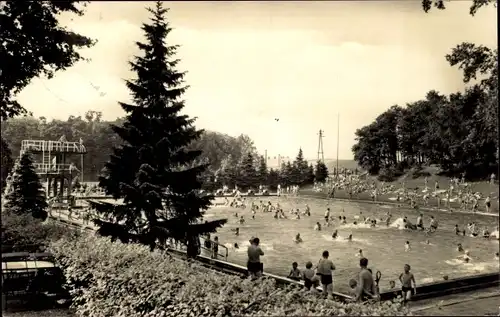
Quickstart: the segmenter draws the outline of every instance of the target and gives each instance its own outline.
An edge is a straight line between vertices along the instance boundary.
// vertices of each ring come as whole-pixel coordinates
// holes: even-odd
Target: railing
[[[41,163],[33,163],[36,173],[41,174],[59,173],[64,172],[69,172],[70,170],[70,165],[72,164],[61,164]]]
[[[84,145],[78,142],[67,142],[57,141],[35,140],[23,140],[21,146],[21,154],[29,150],[41,152],[60,152],[83,153],[87,153],[86,149]]]
[[[223,257],[225,261],[227,261],[228,255],[228,249],[226,246],[212,240],[209,240],[203,237],[200,237],[200,240],[201,250],[205,250],[205,251],[209,252],[210,256],[214,257],[213,250],[213,245],[217,245],[219,246],[217,254],[216,253],[215,258],[222,257]],[[209,248],[205,247],[205,242],[208,242],[206,241],[210,242],[211,247]],[[226,252],[220,253],[223,249]]]

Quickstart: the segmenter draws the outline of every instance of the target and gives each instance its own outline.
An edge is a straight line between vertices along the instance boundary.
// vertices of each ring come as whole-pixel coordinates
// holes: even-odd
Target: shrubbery
[[[50,222],[44,222],[31,216],[30,214],[19,215],[3,211],[1,217],[2,222],[1,226],[2,252],[10,252],[14,250],[19,251],[35,251],[39,246],[48,245],[52,241],[58,240],[63,236],[72,234],[76,231],[67,227],[60,226]],[[31,250],[30,246],[35,248]]]
[[[276,287],[274,280],[268,279],[253,282],[209,270],[194,262],[171,257],[159,252],[151,252],[144,246],[124,244],[93,236],[88,236],[60,240],[52,244],[49,250],[56,255],[58,263],[64,270],[74,298],[73,305],[78,315],[98,317],[103,316],[226,316],[247,315],[251,316],[278,315],[302,316],[389,315],[405,315],[409,313],[398,304],[392,303],[381,303],[366,305],[353,303],[345,304],[320,298],[317,294],[307,293],[295,288],[283,289]]]
[[[380,181],[388,182],[392,182],[396,180],[399,177],[403,175],[403,172],[393,167],[388,167],[380,170],[377,179]]]

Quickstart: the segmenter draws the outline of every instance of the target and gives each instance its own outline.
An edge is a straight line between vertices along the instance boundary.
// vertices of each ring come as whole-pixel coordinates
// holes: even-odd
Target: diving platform
[[[75,168],[75,166],[71,164],[67,164],[59,163],[61,164],[41,163],[33,163],[33,165],[37,174],[50,175],[60,175],[63,173],[72,173]]]
[[[21,146],[21,155],[28,151],[35,153],[44,153],[46,152],[56,154],[60,153],[77,154],[86,154],[87,150],[83,144],[78,142],[59,141],[43,140],[23,140]]]
[[[68,141],[64,135],[57,141],[49,140],[21,140],[20,158],[26,153],[34,154],[32,163],[36,173],[46,182],[47,186],[46,190],[48,197],[53,196],[68,200],[71,196],[73,187],[77,180],[83,178],[82,174],[83,170],[83,158],[87,151],[81,138],[79,142],[70,141]],[[72,156],[80,156],[80,168],[75,167],[78,160]]]

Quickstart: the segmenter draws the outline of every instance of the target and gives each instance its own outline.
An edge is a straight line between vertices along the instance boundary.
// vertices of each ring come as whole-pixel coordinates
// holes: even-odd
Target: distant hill
[[[339,168],[345,168],[354,170],[355,169],[362,170],[354,160],[339,160],[339,165],[338,163]],[[271,157],[270,157],[267,162],[268,167],[274,169],[279,168],[279,163],[277,158]],[[333,171],[336,166],[336,160],[334,159],[325,159],[325,163],[329,171],[329,172],[333,173]],[[289,158],[285,157],[280,159],[281,164],[283,162],[292,161],[295,159],[293,158]],[[311,160],[307,160],[309,164],[313,163],[313,165],[317,164],[315,159]]]
[[[357,168],[358,170],[362,170],[361,169],[357,163],[353,160],[339,160],[338,164],[339,168],[345,168],[353,170]],[[335,167],[336,169],[337,164],[335,159],[325,159],[325,163],[330,173],[333,173],[334,169]],[[315,164],[316,160],[310,160],[307,162]]]

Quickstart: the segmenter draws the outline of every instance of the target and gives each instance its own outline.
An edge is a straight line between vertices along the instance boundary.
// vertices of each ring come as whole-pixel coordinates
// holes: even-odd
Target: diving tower
[[[23,140],[21,144],[20,157],[27,152],[33,154],[33,165],[37,174],[38,174],[42,181],[46,181],[46,186],[47,197],[56,197],[62,200],[67,200],[71,195],[73,183],[83,170],[83,158],[87,151],[82,141],[78,142],[73,142],[67,141],[63,135],[58,141],[44,140]],[[74,163],[68,163],[68,159],[75,155],[80,155],[80,171]]]

